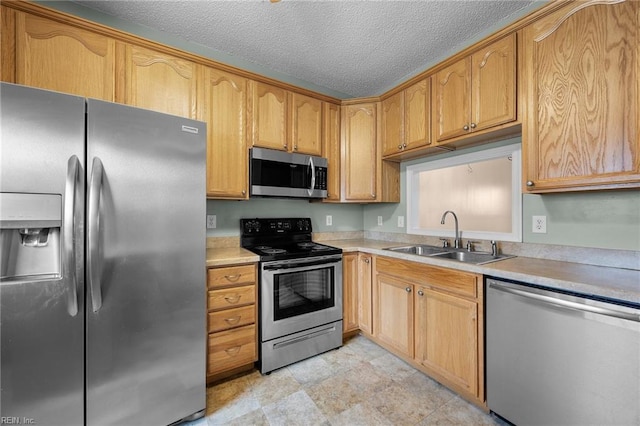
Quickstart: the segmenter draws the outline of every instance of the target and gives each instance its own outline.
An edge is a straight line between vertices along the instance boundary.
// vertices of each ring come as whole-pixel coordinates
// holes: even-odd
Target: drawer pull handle
[[[241,317],[239,314],[238,316],[230,318],[226,318],[224,321],[228,323],[230,325],[234,325],[240,322]]]
[[[240,278],[242,274],[236,274],[232,275],[226,275],[223,277],[229,281],[236,281]]]
[[[241,348],[241,346],[237,346],[227,349],[225,349],[225,352],[230,356],[236,356],[239,352]]]
[[[236,304],[240,301],[241,297],[241,295],[235,294],[236,295],[229,296],[225,296],[224,298],[228,303],[232,304]]]

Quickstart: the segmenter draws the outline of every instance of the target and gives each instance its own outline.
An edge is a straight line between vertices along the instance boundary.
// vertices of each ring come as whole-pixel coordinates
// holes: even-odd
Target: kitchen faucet
[[[454,247],[456,248],[460,248],[461,244],[461,239],[459,235],[458,220],[457,216],[454,211],[448,210],[447,209],[442,216],[441,220],[441,224],[445,225],[445,218],[448,213],[450,213],[453,215],[455,223],[455,228]]]

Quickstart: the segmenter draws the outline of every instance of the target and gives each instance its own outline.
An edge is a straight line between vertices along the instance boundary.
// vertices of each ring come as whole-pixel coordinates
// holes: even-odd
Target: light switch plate
[[[535,233],[539,233],[546,234],[547,232],[547,227],[546,216],[532,216],[532,232]]]
[[[332,226],[332,215],[326,215],[326,226]]]
[[[382,216],[378,216],[377,219],[377,224],[378,226],[382,226],[383,224],[383,218]]]
[[[215,215],[207,215],[206,225],[207,229],[215,229],[217,226],[217,216]]]
[[[403,228],[405,225],[404,218],[405,220],[404,216],[398,216],[397,223],[399,228]]]

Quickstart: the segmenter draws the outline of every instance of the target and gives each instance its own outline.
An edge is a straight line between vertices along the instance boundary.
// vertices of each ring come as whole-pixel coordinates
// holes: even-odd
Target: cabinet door
[[[516,35],[512,34],[473,54],[471,58],[472,66],[472,117],[470,126],[472,131],[477,131],[516,120],[516,63],[515,59],[516,47]]]
[[[196,118],[196,65],[186,60],[128,43],[125,50],[125,65],[124,98],[123,103],[138,107],[188,118]]]
[[[327,184],[327,197],[324,201],[339,201],[341,192],[340,189],[340,180],[341,172],[340,168],[341,160],[340,118],[340,106],[326,102],[322,104],[324,109],[323,154],[328,161]]]
[[[16,59],[15,82],[19,84],[57,91],[80,96],[110,101],[114,101],[115,87],[115,40],[95,33],[20,12],[15,12],[16,43],[15,50]]]
[[[406,145],[404,135],[404,102],[405,96],[404,92],[399,92],[381,102],[382,116],[382,155],[384,156],[398,153],[403,150]]]
[[[358,307],[358,282],[359,276],[358,257],[358,253],[346,253],[343,256],[342,268],[343,266],[343,332],[353,331],[358,329],[358,318],[359,314]]]
[[[207,123],[207,196],[212,198],[235,199],[246,199],[248,195],[248,164],[246,111],[247,107],[247,79],[242,77],[213,69],[202,67],[202,85],[200,107],[198,112],[199,118]]]
[[[405,130],[404,135],[404,140],[406,145],[406,149],[411,149],[423,146],[429,145],[431,141],[431,93],[430,79],[425,79],[413,85],[405,90],[404,100],[405,104],[404,121]]]
[[[415,357],[417,361],[465,389],[475,395],[478,395],[478,336],[477,315],[478,307],[476,302],[445,294],[424,287],[420,287],[416,296],[416,321],[415,328],[416,350]]]
[[[413,294],[413,283],[380,273],[376,275],[375,302],[375,337],[395,350],[408,357],[414,357],[414,342],[413,319],[414,315]]]
[[[434,93],[433,100],[433,123],[434,141],[442,142],[448,139],[466,134],[469,130],[469,120],[471,116],[471,92],[470,88],[471,78],[470,72],[471,62],[470,58],[465,58],[441,70],[432,77],[432,85]]]
[[[640,187],[640,137],[638,133],[640,85],[640,34],[640,3],[634,1],[618,2],[588,1],[570,4],[523,29],[523,79],[526,95],[522,104],[527,110],[523,133],[523,155],[525,190],[532,192],[632,187]]]
[[[377,103],[366,103],[357,105],[350,105],[343,107],[344,135],[344,154],[342,167],[344,179],[344,200],[349,201],[376,201],[378,169],[377,128]]]
[[[361,253],[358,256],[358,292],[357,296],[358,310],[358,322],[360,330],[372,336],[374,330],[373,325],[373,312],[372,308],[373,304],[372,293],[372,288],[373,284],[372,279],[372,255]]]
[[[295,93],[291,94],[291,144],[290,149],[294,152],[320,156],[322,153],[322,101],[306,96]]]
[[[250,109],[252,130],[251,137],[252,146],[268,148],[287,151],[288,147],[286,127],[287,119],[287,92],[283,89],[255,81],[250,81]]]

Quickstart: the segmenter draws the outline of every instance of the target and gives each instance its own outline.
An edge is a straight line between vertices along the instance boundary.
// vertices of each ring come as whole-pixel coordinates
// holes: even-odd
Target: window
[[[448,214],[444,225],[440,224],[444,211],[453,210],[458,218],[461,237],[465,239],[477,239],[511,241],[522,241],[522,227],[521,222],[522,200],[520,188],[521,150],[519,143],[408,166],[407,167],[407,233],[452,238],[454,233],[454,219]]]

